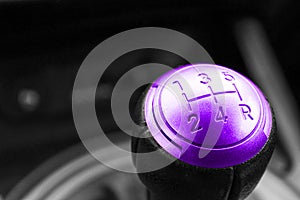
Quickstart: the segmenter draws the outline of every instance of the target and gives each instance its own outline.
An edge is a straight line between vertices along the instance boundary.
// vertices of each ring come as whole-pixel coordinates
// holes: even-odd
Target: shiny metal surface
[[[257,154],[265,144],[269,136],[272,125],[272,114],[268,103],[260,90],[249,80],[240,74],[230,69],[221,66],[208,64],[196,64],[198,65],[183,66],[167,73],[154,82],[148,92],[145,103],[145,116],[148,128],[155,139],[165,150],[175,157],[190,164],[203,167],[214,168],[220,168],[232,166],[239,164],[248,160]]]

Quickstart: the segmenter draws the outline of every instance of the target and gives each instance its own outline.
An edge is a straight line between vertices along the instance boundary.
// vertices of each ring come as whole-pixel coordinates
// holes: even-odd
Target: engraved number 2
[[[192,124],[191,125],[191,133],[195,133],[203,129],[202,128],[199,124],[200,122],[199,116],[196,114],[192,114],[188,116],[188,123]]]

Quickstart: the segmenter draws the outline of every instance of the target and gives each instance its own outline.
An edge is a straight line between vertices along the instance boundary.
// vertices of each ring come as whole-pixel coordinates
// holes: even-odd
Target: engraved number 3
[[[208,84],[211,80],[211,78],[209,78],[209,76],[205,73],[201,73],[198,75],[201,79],[200,83],[204,84]]]

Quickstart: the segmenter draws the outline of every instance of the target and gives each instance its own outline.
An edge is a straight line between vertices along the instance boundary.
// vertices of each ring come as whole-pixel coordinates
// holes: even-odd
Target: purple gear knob
[[[240,74],[230,69],[221,66],[209,64],[198,64],[185,66],[175,69],[165,74],[155,81],[150,88],[147,94],[145,102],[145,120],[150,131],[157,143],[171,155],[189,164],[207,168],[224,168],[240,164],[250,159],[259,153],[266,143],[269,137],[272,125],[272,113],[269,105],[259,88],[246,78]]]

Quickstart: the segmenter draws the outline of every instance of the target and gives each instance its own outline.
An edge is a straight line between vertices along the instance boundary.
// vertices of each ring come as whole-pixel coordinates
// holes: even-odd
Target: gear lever
[[[177,159],[169,165],[151,172],[140,173],[139,177],[148,189],[150,200],[164,200],[168,199],[177,200],[187,199],[192,200],[234,200],[245,199],[253,190],[263,175],[274,149],[276,138],[276,131],[275,118],[267,100],[257,86],[240,74],[230,69],[221,66],[208,64],[200,64],[180,67],[163,75],[150,86],[141,98],[136,110],[139,117],[139,124],[146,127],[142,134],[147,137],[131,139],[133,152],[142,153],[154,151],[159,151],[161,160]],[[147,165],[147,161],[133,157],[134,163],[137,168]]]

